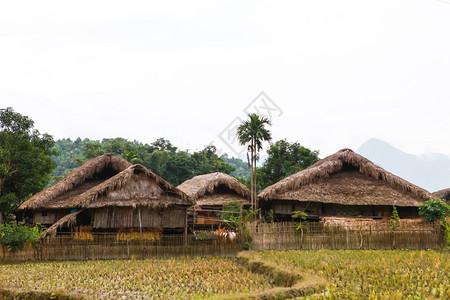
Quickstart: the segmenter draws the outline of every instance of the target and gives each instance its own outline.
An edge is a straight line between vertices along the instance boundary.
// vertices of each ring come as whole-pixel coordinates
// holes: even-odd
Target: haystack
[[[431,194],[425,190],[401,178],[390,173],[358,154],[349,149],[343,149],[321,160],[304,170],[287,177],[263,190],[259,195],[261,205],[272,207],[275,214],[286,215],[291,215],[293,211],[300,210],[321,216],[357,216],[384,217],[391,214],[392,206],[397,206],[401,217],[412,217],[417,216],[417,205],[430,198]]]

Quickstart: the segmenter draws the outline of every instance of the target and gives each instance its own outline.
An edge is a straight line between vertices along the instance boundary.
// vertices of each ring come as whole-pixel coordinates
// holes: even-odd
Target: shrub
[[[34,228],[30,228],[21,224],[16,224],[14,221],[9,223],[1,224],[0,227],[0,244],[8,249],[8,251],[17,251],[22,250],[27,242],[31,242],[33,247],[37,247],[39,241],[39,237],[45,228],[41,224],[37,224]]]
[[[425,217],[426,220],[431,221],[443,220],[447,217],[450,216],[450,206],[445,203],[444,200],[440,199],[428,199],[425,204],[420,204],[419,207],[419,214]]]
[[[393,206],[392,215],[390,219],[390,231],[393,232],[396,230],[399,224],[400,216],[399,218],[398,212],[396,206]]]

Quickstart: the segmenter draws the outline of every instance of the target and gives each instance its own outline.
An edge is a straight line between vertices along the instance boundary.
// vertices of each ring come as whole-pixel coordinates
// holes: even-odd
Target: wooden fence
[[[252,247],[253,250],[286,250],[301,249],[308,250],[331,249],[435,249],[441,247],[443,242],[443,234],[441,226],[438,222],[408,228],[396,229],[392,233],[388,224],[383,224],[347,227],[335,224],[327,225],[321,222],[307,223],[299,230],[297,230],[295,223],[258,223],[249,225],[253,236]]]
[[[438,222],[407,226],[405,222],[393,232],[390,231],[389,223],[351,223],[347,226],[317,222],[304,224],[301,230],[296,230],[294,223],[256,223],[248,225],[252,235],[252,250],[290,250],[347,249],[436,249],[442,246],[444,238],[442,228]],[[156,257],[187,256],[233,256],[242,249],[243,242],[239,240],[234,243],[225,243],[213,238],[203,232],[203,235],[162,235],[152,239],[144,240],[122,240],[115,234],[93,234],[86,240],[76,240],[72,235],[64,235],[45,239],[37,250],[30,247],[18,252],[12,252],[4,251],[5,255],[0,252],[0,261],[8,262],[34,260],[75,260],[122,259]]]
[[[4,258],[0,251],[0,261],[8,262],[15,261],[40,260],[44,261],[49,260],[87,260],[110,259],[123,259],[157,257],[192,256],[235,256],[242,248],[242,244],[238,241],[234,243],[227,243],[214,239],[199,239],[193,235],[161,235],[158,240],[117,240],[116,234],[92,234],[92,240],[74,240],[72,236],[57,236],[53,238],[46,238],[42,243],[38,249],[34,249],[28,245],[24,250],[17,252],[5,252]]]

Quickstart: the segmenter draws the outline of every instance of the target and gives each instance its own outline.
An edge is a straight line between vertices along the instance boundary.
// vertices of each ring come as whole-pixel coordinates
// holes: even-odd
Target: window
[[[44,217],[48,216],[47,215],[47,211],[42,211],[42,214],[40,214]]]

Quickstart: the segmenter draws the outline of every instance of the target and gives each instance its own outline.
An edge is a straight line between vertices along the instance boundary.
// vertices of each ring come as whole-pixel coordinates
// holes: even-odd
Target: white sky
[[[245,117],[244,109],[262,90],[283,112],[274,116],[272,130],[274,140],[285,138],[321,152],[322,157],[347,147],[355,150],[370,137],[380,138],[409,153],[438,152],[450,155],[450,123],[448,117],[450,105],[450,0],[262,1],[0,1],[0,108],[12,106],[14,110],[33,119],[37,128],[58,138],[92,138],[122,137],[150,143],[163,136],[181,149],[197,150],[212,142],[229,154],[234,154],[218,137],[236,117]]]

